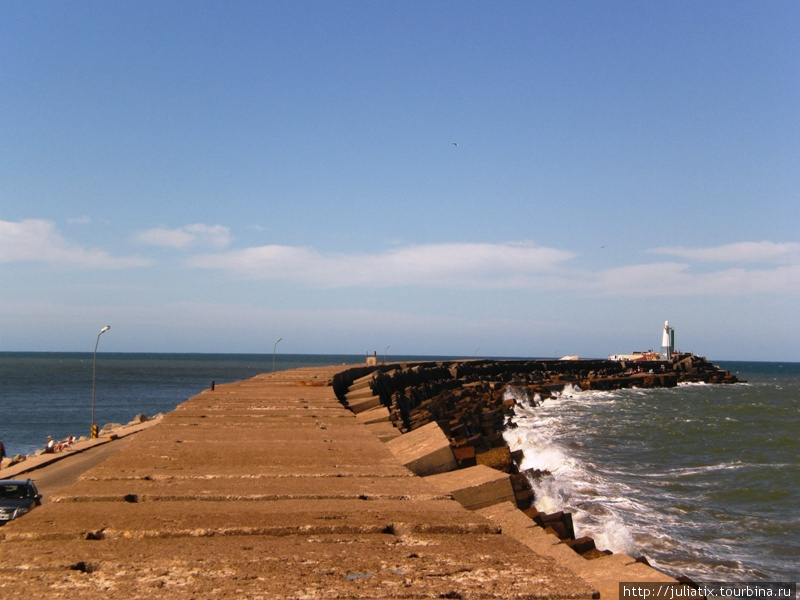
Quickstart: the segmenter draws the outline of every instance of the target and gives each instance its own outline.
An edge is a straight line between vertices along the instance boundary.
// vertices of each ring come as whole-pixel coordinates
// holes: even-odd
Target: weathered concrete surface
[[[374,407],[363,412],[357,414],[356,419],[361,423],[368,424],[384,422],[387,423],[391,423],[389,409],[383,406]]]
[[[613,554],[589,560],[575,552],[555,536],[547,533],[509,501],[476,511],[502,526],[503,532],[520,541],[542,556],[550,556],[599,590],[601,599],[619,599],[619,582],[651,582],[678,583],[676,580],[624,554]]]
[[[377,436],[336,400],[332,388],[325,385],[342,366],[274,373],[204,391],[131,440],[126,449],[94,469],[27,516],[0,528],[0,597],[4,600],[39,598],[75,600],[105,598],[264,598],[590,598],[595,589],[551,558],[538,555],[485,518],[468,510],[403,467]]]
[[[387,441],[386,445],[400,462],[415,474],[423,476],[447,472],[457,469],[458,465],[452,451],[449,440],[437,423],[430,423],[398,438]]]
[[[369,423],[365,425],[367,429],[377,436],[381,441],[386,442],[401,436],[403,434],[398,430],[389,422],[378,422],[376,423]]]
[[[478,465],[451,472],[428,476],[424,479],[442,492],[452,494],[456,501],[466,508],[473,511],[493,505],[505,502],[515,502],[515,498],[509,475],[484,465]]]

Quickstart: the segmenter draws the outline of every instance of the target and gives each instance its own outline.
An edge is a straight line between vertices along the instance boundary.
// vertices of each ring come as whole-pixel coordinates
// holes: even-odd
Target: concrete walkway
[[[160,422],[163,417],[161,416],[137,424],[121,426],[111,434],[92,439],[82,439],[73,443],[70,449],[51,453],[43,453],[36,456],[30,456],[20,462],[6,467],[5,464],[12,461],[8,458],[3,460],[4,465],[0,472],[0,479],[26,479],[30,478],[35,480],[36,476],[35,471],[40,468],[82,452],[140,432],[153,426]]]
[[[0,529],[0,596],[5,600],[20,598],[76,599],[117,598],[264,598],[590,598],[597,590],[552,558],[538,554],[513,537],[501,534],[498,524],[468,510],[401,465],[379,438],[338,402],[328,382],[342,367],[300,369],[270,374],[204,391],[164,417],[159,424],[137,434],[123,451],[83,475],[80,481],[53,496],[51,502]]]

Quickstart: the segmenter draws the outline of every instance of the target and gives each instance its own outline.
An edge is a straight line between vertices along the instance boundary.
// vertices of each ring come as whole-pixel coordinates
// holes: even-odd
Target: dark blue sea
[[[552,476],[535,484],[539,510],[571,510],[578,534],[593,536],[599,547],[646,558],[655,566],[675,575],[684,574],[698,581],[798,581],[800,577],[800,363],[717,362],[749,383],[733,385],[688,385],[670,389],[593,392],[569,389],[559,396],[517,411],[517,428],[506,432],[510,446],[525,450],[525,466],[551,470]],[[0,436],[8,455],[29,454],[44,446],[46,436],[88,435],[91,423],[92,353],[0,353]],[[153,415],[166,412],[210,386],[244,379],[273,370],[273,355],[189,354],[128,354],[98,353],[95,383],[95,423],[127,423],[137,414]],[[275,370],[312,366],[363,363],[364,355],[276,355]],[[445,357],[391,357],[395,361]]]
[[[18,353],[0,352],[0,440],[4,442],[7,455],[29,454],[44,446],[47,434],[61,440],[70,434],[78,437],[90,434],[93,379],[93,353]],[[129,423],[138,413],[151,416],[173,410],[179,404],[209,388],[213,380],[218,384],[242,380],[273,370],[273,355],[129,353],[98,353],[94,379],[94,409],[95,421],[101,429],[106,423]],[[364,363],[364,355],[275,355],[274,370],[282,370],[310,366]]]
[[[506,430],[505,437],[512,449],[523,448],[526,468],[548,469],[553,475],[535,483],[536,507],[543,511],[568,510],[573,513],[577,534],[592,536],[600,548],[645,557],[654,566],[673,575],[685,575],[699,582],[796,581],[800,580],[800,363],[719,362],[715,363],[749,383],[730,385],[685,384],[672,389],[635,389],[606,392],[569,389],[556,398],[543,400],[518,398],[529,405],[514,416],[518,428]]]

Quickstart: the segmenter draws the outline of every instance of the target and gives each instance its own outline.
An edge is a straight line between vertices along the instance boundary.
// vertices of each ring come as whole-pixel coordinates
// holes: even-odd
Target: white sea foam
[[[575,427],[561,419],[561,408],[565,403],[578,401],[613,402],[618,395],[612,392],[583,391],[578,386],[567,386],[562,392],[544,401],[545,409],[535,407],[522,396],[523,406],[518,408],[513,419],[516,428],[506,430],[504,436],[511,450],[523,449],[522,470],[535,469],[550,471],[550,475],[532,480],[536,508],[543,512],[567,511],[572,512],[576,535],[591,535],[599,548],[631,554],[635,551],[635,541],[623,515],[631,509],[630,502],[601,474],[575,457],[563,440],[558,439],[558,434]],[[507,395],[517,393],[507,390]]]
[[[707,465],[695,467],[690,467],[667,469],[660,473],[645,475],[651,477],[668,477],[672,478],[676,476],[688,476],[708,474],[712,472],[725,470],[740,469],[744,467],[753,466],[739,461],[733,461],[731,462],[723,463],[712,465]]]
[[[504,433],[511,450],[524,450],[523,468],[547,469],[552,475],[533,480],[536,507],[543,512],[570,511],[577,535],[591,535],[598,547],[633,556],[645,556],[652,565],[673,574],[685,574],[697,580],[764,579],[769,573],[796,573],[791,564],[797,550],[780,537],[785,530],[797,530],[797,525],[783,515],[779,532],[764,533],[764,525],[775,517],[761,513],[745,518],[738,510],[713,501],[725,484],[764,468],[769,473],[782,468],[794,468],[797,464],[786,461],[771,462],[738,452],[708,453],[704,447],[689,443],[698,439],[698,422],[729,423],[744,419],[732,411],[719,413],[706,399],[710,396],[729,406],[733,396],[736,407],[749,407],[752,402],[746,387],[722,388],[695,384],[687,387],[649,390],[630,389],[606,392],[584,390],[571,386],[550,398],[520,401],[511,420],[517,427]],[[770,539],[771,535],[788,549],[788,555],[778,558],[768,545],[757,547],[744,540]],[[637,434],[637,423],[648,423],[641,428],[653,436],[664,426],[662,445]],[[680,435],[680,427],[685,425],[693,438]],[[766,411],[771,406],[762,396],[758,401]],[[794,415],[798,409],[794,404],[783,414]],[[728,460],[707,460],[711,456],[727,456]]]
[[[629,555],[637,553],[636,544],[628,527],[621,518],[614,516],[605,520],[604,524],[600,527],[592,527],[594,540],[597,547],[601,549],[608,549],[618,553],[624,553]],[[579,518],[579,530],[581,524]]]

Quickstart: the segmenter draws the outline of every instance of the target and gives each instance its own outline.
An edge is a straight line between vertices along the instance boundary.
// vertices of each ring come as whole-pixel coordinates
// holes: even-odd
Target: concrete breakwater
[[[502,447],[475,445],[474,423],[498,423],[496,416],[484,419],[486,405],[471,409],[477,420],[463,432],[475,451],[475,465],[459,469],[453,447],[436,420],[423,425],[414,411],[426,405],[424,399],[406,412],[366,399],[358,415],[347,409],[339,398],[355,407],[357,394],[375,396],[371,386],[355,380],[409,371],[416,378],[428,365],[364,367],[315,367],[267,374],[203,391],[134,436],[123,449],[27,515],[0,528],[0,598],[41,598],[78,600],[101,597],[130,598],[283,598],[617,598],[619,581],[675,581],[624,555],[599,555],[590,561],[521,512],[509,474],[495,467],[504,464]],[[446,364],[460,374],[476,368],[494,372],[488,389],[506,378],[503,367],[473,363]],[[464,389],[484,389],[479,377],[464,384]],[[393,413],[401,429],[390,423]],[[429,365],[439,374],[443,365]]]
[[[502,432],[506,417],[516,402],[505,397],[506,388],[521,390],[531,398],[535,396],[546,398],[570,385],[586,390],[608,390],[636,387],[642,388],[673,387],[683,382],[738,383],[738,378],[701,357],[691,354],[679,354],[669,361],[558,360],[519,360],[497,361],[481,360],[379,365],[356,367],[341,372],[334,378],[333,385],[338,398],[356,414],[364,413],[363,420],[373,416],[382,420],[384,416],[401,432],[410,431],[435,421],[448,437],[454,449],[473,447],[476,456],[497,447],[503,447]],[[468,452],[461,453],[466,461]]]
[[[519,397],[531,399],[544,398],[562,391],[567,386],[576,386],[583,390],[609,390],[625,388],[673,387],[683,382],[736,383],[737,378],[701,357],[690,354],[678,354],[668,361],[554,360],[544,361],[465,361],[421,363],[412,365],[375,365],[369,373],[365,367],[341,373],[335,384],[340,399],[356,413],[361,420],[377,428],[382,421],[403,433],[437,430],[447,448],[440,447],[438,458],[428,457],[428,464],[405,464],[422,475],[488,467],[507,476],[497,478],[492,503],[509,499],[530,519],[584,558],[593,559],[611,552],[598,550],[590,537],[576,538],[571,514],[561,511],[549,514],[540,513],[533,506],[532,480],[549,474],[536,470],[521,471],[523,451],[510,452],[502,435]],[[458,495],[459,489],[452,487],[447,490]],[[384,429],[384,435],[392,435],[391,429]],[[468,477],[461,476],[460,482],[470,481]]]
[[[381,440],[337,400],[330,382],[342,366],[277,372],[206,390],[166,414],[158,424],[136,434],[125,447],[27,515],[0,528],[0,595],[4,600],[29,599],[164,598],[338,599],[351,598],[596,598],[598,590],[554,558],[534,552],[492,520],[464,508],[450,496],[404,467]]]

